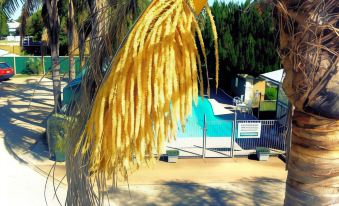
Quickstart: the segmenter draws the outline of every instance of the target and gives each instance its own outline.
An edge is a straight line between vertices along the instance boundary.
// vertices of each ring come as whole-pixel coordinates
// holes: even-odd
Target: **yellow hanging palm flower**
[[[192,111],[192,101],[197,102],[198,90],[198,82],[200,82],[200,90],[203,95],[203,79],[201,69],[201,63],[195,38],[195,32],[198,36],[206,62],[206,56],[201,34],[195,15],[199,14],[206,4],[206,0],[201,1],[197,0],[192,1],[180,0],[153,0],[141,17],[137,21],[123,45],[112,62],[111,68],[96,95],[90,115],[87,121],[82,135],[77,145],[76,152],[81,152],[82,157],[88,157],[90,174],[101,172],[112,174],[119,172],[124,176],[135,166],[146,160],[154,160],[154,154],[160,155],[163,144],[176,136],[179,121],[183,128],[187,117]],[[213,22],[212,14],[207,10],[208,14]],[[216,32],[214,25],[212,30]]]

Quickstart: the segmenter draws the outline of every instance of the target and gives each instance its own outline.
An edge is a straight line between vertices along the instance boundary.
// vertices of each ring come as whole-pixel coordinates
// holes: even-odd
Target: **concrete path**
[[[57,198],[54,195],[53,181],[47,181],[46,190],[45,189],[46,179],[46,173],[38,168],[42,165],[51,166],[55,162],[48,160],[48,148],[44,137],[45,125],[45,120],[52,110],[52,104],[53,100],[52,91],[52,84],[50,79],[43,79],[39,87],[36,84],[41,77],[32,77],[28,78],[15,78],[11,80],[0,83],[0,181],[0,205],[9,206],[24,205],[33,206],[46,205],[45,201],[44,192],[45,191],[48,205],[59,205]],[[61,202],[64,202],[66,194],[66,189],[65,185],[61,185],[57,192]]]
[[[45,195],[48,205],[59,205],[58,201],[56,197],[54,197],[54,189],[52,181],[47,181],[46,189],[45,191],[46,177],[44,174],[39,174],[31,163],[21,163],[8,153],[5,147],[3,139],[0,139],[0,162],[1,166],[0,173],[0,205],[7,206],[22,206],[20,205],[35,206],[46,205],[45,200]],[[57,191],[58,197],[62,203],[64,202],[66,195],[66,187],[62,184]],[[58,185],[57,181],[55,187],[59,186]]]

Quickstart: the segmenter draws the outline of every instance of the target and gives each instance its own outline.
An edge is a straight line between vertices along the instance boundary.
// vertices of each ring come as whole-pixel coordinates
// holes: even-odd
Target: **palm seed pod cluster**
[[[206,56],[201,33],[196,17],[206,4],[206,1],[166,0],[153,0],[149,6],[139,18],[112,62],[111,68],[97,92],[90,114],[76,148],[76,153],[80,153],[84,159],[88,158],[89,173],[93,175],[99,173],[113,174],[118,173],[126,177],[130,170],[144,161],[154,160],[154,154],[160,155],[165,142],[176,137],[179,122],[184,129],[186,118],[191,114],[193,101],[197,103],[198,90],[203,97],[204,89],[201,65],[202,61],[199,55],[195,34],[197,34],[204,59],[206,65]],[[212,25],[214,24],[211,12],[207,8],[207,13],[211,17]],[[216,40],[216,29],[213,25]]]

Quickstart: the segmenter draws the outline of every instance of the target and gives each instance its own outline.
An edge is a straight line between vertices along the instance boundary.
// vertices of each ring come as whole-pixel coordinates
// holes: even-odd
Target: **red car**
[[[0,62],[0,80],[5,80],[9,79],[14,76],[14,72],[13,68],[8,65],[8,64],[4,62]]]

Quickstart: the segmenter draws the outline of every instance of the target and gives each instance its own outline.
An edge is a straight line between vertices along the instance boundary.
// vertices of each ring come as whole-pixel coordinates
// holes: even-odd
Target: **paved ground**
[[[129,190],[126,182],[120,181],[118,185],[118,189],[110,194],[112,201],[117,205],[140,205],[144,206],[153,205],[168,206],[172,205],[181,206],[194,206],[207,205],[214,206],[237,205],[255,206],[260,205],[274,206],[283,205],[285,185],[286,173],[284,169],[284,163],[277,157],[272,157],[266,162],[261,162],[244,158],[237,158],[233,159],[229,158],[193,159],[181,159],[176,163],[169,163],[161,161],[152,167],[143,167],[133,174],[129,176]],[[65,170],[61,165],[56,171],[55,175],[57,179],[61,179],[65,175]],[[49,167],[39,167],[48,173]]]
[[[272,158],[267,162],[260,162],[243,158],[235,159],[180,159],[178,163],[172,164],[160,161],[152,168],[144,167],[129,177],[130,192],[125,182],[119,182],[119,189],[109,195],[116,205],[222,205],[282,205],[284,192],[286,175],[283,162],[277,158]],[[16,78],[9,81],[0,83],[0,205],[45,205],[44,192],[46,177],[53,163],[48,158],[47,146],[44,135],[45,121],[52,109],[51,81],[47,79],[43,80],[41,86],[38,86],[34,96],[32,94],[35,83],[39,78]],[[52,181],[48,180],[46,189],[48,205],[58,205],[58,201],[54,196]],[[55,173],[56,181],[62,179],[65,173],[65,168],[63,164],[58,164]],[[58,190],[58,197],[63,201],[65,197],[67,185],[65,181]],[[31,101],[31,110],[26,110]]]
[[[35,205],[45,205],[44,190],[50,206],[51,205],[59,205],[57,200],[54,196],[54,189],[52,181],[47,181],[46,190],[45,192],[46,174],[38,168],[43,165],[50,167],[54,163],[48,159],[48,153],[44,136],[46,118],[50,113],[52,109],[52,98],[51,81],[48,79],[43,79],[39,87],[35,85],[39,81],[40,77],[32,77],[30,78],[15,78],[9,81],[4,82],[0,82],[0,162],[1,166],[0,173],[0,205]],[[58,191],[61,201],[65,201],[66,187],[62,184]],[[35,88],[35,94],[33,94]]]

